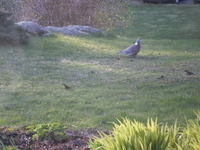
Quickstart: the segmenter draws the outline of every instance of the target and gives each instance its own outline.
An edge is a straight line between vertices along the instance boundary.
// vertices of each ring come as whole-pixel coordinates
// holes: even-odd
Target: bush
[[[8,12],[12,11],[12,9],[15,5],[15,1],[13,0],[1,0],[0,3],[0,11],[10,11]]]
[[[14,23],[13,21],[8,18],[12,15],[11,13],[3,12],[0,11],[0,45],[24,45],[28,44],[29,39],[26,33],[26,31],[19,26],[15,24]]]
[[[136,121],[132,121],[128,119],[123,119],[123,122],[119,121],[119,126],[118,124],[114,124],[114,129],[111,135],[108,135],[100,133],[101,137],[100,138],[96,137],[94,141],[91,140],[89,144],[92,149],[105,150],[163,150],[167,149],[168,145],[170,144],[176,146],[173,142],[175,141],[174,137],[173,135],[177,134],[178,130],[177,126],[176,125],[170,128],[166,125],[158,125],[157,121],[158,120],[154,121],[151,119],[148,120],[146,125],[143,124]],[[170,138],[174,139],[170,141]]]
[[[124,19],[122,15],[125,11],[125,7],[124,2],[120,2],[119,0],[22,0],[17,2],[13,0],[9,0],[4,4],[4,8],[8,10],[13,13],[15,21],[33,21],[38,23],[44,26],[56,26],[61,27],[69,25],[88,25],[94,27],[107,29],[122,23]]]
[[[200,150],[200,112],[196,113],[197,119],[195,120],[191,120],[187,121],[186,127],[180,133],[180,129],[176,123],[172,126],[164,125],[160,125],[155,121],[151,119],[148,120],[146,125],[136,121],[132,121],[128,119],[123,119],[123,122],[119,121],[119,124],[114,124],[113,132],[109,135],[103,134],[105,133],[100,133],[100,137],[94,137],[94,139],[89,142],[91,149],[96,150]]]
[[[5,146],[3,142],[0,140],[0,149],[5,150],[17,150],[17,146],[15,144],[14,140],[12,138],[12,136],[10,142],[12,146]],[[11,128],[10,127],[10,129],[11,129]]]
[[[188,120],[187,122],[185,130],[184,128],[182,135],[181,133],[181,137],[179,143],[178,143],[182,150],[200,150],[200,111],[196,113],[197,118],[195,119],[197,120]]]

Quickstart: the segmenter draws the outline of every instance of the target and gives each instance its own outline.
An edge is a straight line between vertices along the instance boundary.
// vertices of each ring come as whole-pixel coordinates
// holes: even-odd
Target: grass
[[[116,121],[116,118],[125,117],[143,122],[149,117],[153,118],[158,117],[159,121],[173,123],[177,118],[179,123],[184,122],[185,118],[195,118],[193,111],[198,110],[200,105],[200,45],[199,41],[200,35],[200,20],[199,16],[200,10],[197,6],[161,5],[150,6],[146,5],[142,6],[127,7],[127,13],[125,17],[125,25],[113,29],[109,32],[117,36],[108,38],[84,36],[82,37],[66,37],[59,35],[55,37],[43,38],[32,38],[30,44],[26,47],[0,47],[0,125],[25,125],[46,123],[61,122],[70,126],[83,127],[98,127],[107,128],[111,127],[110,122]],[[124,56],[118,56],[115,53],[129,46],[138,37],[142,37],[142,49],[137,58],[131,59]],[[186,76],[184,72],[185,68],[197,74],[193,76]],[[67,90],[62,87],[63,82],[72,88]],[[165,78],[159,79],[162,75]]]

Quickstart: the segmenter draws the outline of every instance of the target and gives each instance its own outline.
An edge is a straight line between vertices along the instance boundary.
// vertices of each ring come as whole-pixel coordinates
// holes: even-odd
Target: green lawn
[[[199,6],[159,5],[145,5],[143,6],[128,7],[127,14],[125,14],[125,23],[118,27],[109,31],[116,37],[92,37],[88,36],[74,37],[66,37],[59,35],[55,37],[43,38],[32,38],[30,44],[26,47],[0,47],[0,125],[26,125],[51,122],[60,122],[70,126],[83,127],[97,127],[108,128],[112,126],[109,122],[116,121],[117,118],[126,117],[146,123],[147,117],[158,118],[159,122],[167,122],[171,125],[177,118],[180,123],[184,122],[185,118],[195,118],[193,111],[197,111],[200,107],[200,14]],[[142,40],[142,49],[137,58],[132,59],[128,57],[114,54],[125,48],[134,42],[139,36]],[[185,68],[195,73],[195,76],[187,76],[184,72]],[[68,90],[64,89],[62,85],[64,83],[72,87]]]

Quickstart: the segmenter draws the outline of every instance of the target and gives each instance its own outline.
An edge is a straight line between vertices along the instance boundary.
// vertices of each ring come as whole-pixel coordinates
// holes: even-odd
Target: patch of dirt
[[[32,139],[32,135],[35,133],[28,133],[26,129],[15,129],[10,130],[10,128],[6,127],[1,127],[0,130],[0,147],[2,146],[1,141],[4,145],[5,146],[17,146],[18,150],[90,150],[89,146],[88,145],[89,140],[94,136],[99,136],[98,130],[96,129],[74,130],[75,131],[66,130],[65,132],[67,136],[67,138],[61,141],[49,140],[38,141]],[[109,134],[109,131],[99,131],[104,133]]]

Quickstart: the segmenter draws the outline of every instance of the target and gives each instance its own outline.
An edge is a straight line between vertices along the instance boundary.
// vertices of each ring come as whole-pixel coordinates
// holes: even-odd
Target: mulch
[[[88,143],[91,138],[95,136],[99,136],[99,135],[98,131],[103,132],[109,135],[109,131],[105,131],[89,128],[91,129],[77,130],[66,130],[65,132],[67,136],[67,139],[61,140],[63,141],[49,140],[38,141],[32,139],[32,135],[35,133],[31,133],[27,132],[26,128],[17,128],[11,131],[10,131],[8,127],[0,127],[0,147],[2,146],[1,142],[5,146],[9,146],[7,145],[13,146],[17,146],[17,150],[90,150]]]

